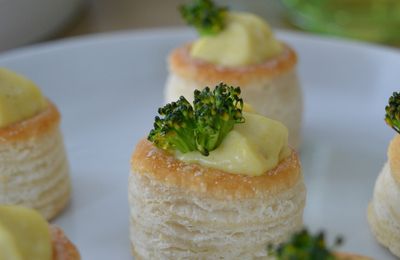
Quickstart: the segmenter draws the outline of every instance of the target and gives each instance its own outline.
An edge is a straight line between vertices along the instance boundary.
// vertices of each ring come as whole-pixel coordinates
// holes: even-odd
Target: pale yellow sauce
[[[44,109],[47,103],[40,90],[34,83],[23,76],[4,68],[0,68],[0,127],[5,127],[17,122],[27,119],[35,115],[43,109]]]
[[[49,227],[47,221],[37,212],[31,209],[18,206],[0,206],[0,260],[52,260],[52,247]]]
[[[290,153],[288,146],[288,130],[283,124],[279,122],[254,113],[248,113],[244,112],[245,123],[235,125],[234,129],[228,134],[218,148],[210,152],[209,156],[205,156],[196,151],[183,154],[181,153],[175,153],[178,159],[188,163],[195,163],[200,165],[225,171],[230,173],[247,175],[252,176],[259,176],[276,167],[282,159],[286,158]]]
[[[220,65],[234,67],[260,63],[281,53],[283,49],[282,45],[276,40],[270,27],[263,19],[253,14],[237,12],[228,12],[226,20],[226,25],[223,31],[215,35],[201,37],[192,45],[191,52],[191,56],[196,58]]]

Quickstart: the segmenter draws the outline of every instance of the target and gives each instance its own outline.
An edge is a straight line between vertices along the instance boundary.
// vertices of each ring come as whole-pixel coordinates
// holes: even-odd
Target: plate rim
[[[165,27],[145,29],[121,30],[83,35],[76,36],[43,42],[33,43],[35,44],[14,48],[0,53],[0,62],[6,62],[27,57],[27,56],[36,55],[47,52],[54,52],[69,48],[75,48],[93,44],[106,43],[128,39],[156,37],[163,37],[171,34],[190,35],[196,35],[194,30],[183,26],[177,26],[173,27]],[[352,48],[364,49],[366,51],[382,53],[394,55],[400,55],[400,48],[352,39],[342,38],[330,35],[319,35],[308,32],[282,29],[275,29],[274,31],[278,38],[290,38],[292,37],[303,40],[309,40],[322,43],[329,43],[338,46],[344,46]]]

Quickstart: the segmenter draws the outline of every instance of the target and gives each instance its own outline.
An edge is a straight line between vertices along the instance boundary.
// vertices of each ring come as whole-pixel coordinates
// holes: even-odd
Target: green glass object
[[[288,9],[291,22],[302,29],[317,32],[377,42],[397,44],[400,43],[400,0],[282,0]]]

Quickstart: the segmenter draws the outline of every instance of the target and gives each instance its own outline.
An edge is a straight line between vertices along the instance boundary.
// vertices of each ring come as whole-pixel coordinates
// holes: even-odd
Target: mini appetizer
[[[325,239],[323,231],[315,235],[310,234],[306,229],[299,232],[294,234],[287,242],[283,243],[276,247],[271,246],[269,247],[270,255],[274,257],[277,260],[315,260],[371,260],[371,258],[359,255],[352,254],[340,252],[334,252],[332,249],[328,248]],[[342,238],[337,238],[333,247],[336,247],[342,244]]]
[[[398,134],[392,139],[388,149],[388,160],[381,171],[376,181],[374,191],[373,198],[368,208],[368,220],[372,231],[379,243],[388,248],[392,253],[398,257],[400,257],[400,135]],[[386,123],[394,129],[397,133],[400,133],[400,93],[395,93],[390,97],[388,106],[386,106],[386,114],[385,119]]]
[[[199,40],[183,45],[172,51],[169,58],[169,73],[165,90],[165,98],[167,103],[176,100],[182,95],[190,101],[193,97],[193,91],[208,86],[214,86],[222,82],[235,86],[241,86],[243,100],[254,108],[257,113],[281,122],[289,129],[289,144],[295,149],[299,148],[301,138],[302,96],[296,70],[297,58],[295,51],[288,45],[277,40],[274,36],[268,24],[261,18],[251,13],[237,12],[230,12],[225,8],[216,6],[211,0],[195,0],[193,4],[180,7],[181,13],[188,24],[193,25],[200,35]]]
[[[206,88],[195,90],[193,106],[182,95],[178,101],[170,103],[158,110],[160,116],[155,118],[154,128],[150,133],[147,140],[140,141],[132,155],[129,182],[129,195],[131,230],[131,242],[134,255],[140,259],[251,259],[267,256],[266,245],[270,243],[275,244],[284,242],[292,233],[302,228],[306,193],[298,155],[287,144],[288,132],[286,127],[281,123],[257,114],[243,111],[243,100],[239,97],[240,88],[230,87],[222,83],[213,90]]]
[[[46,220],[42,217],[40,213],[32,209],[13,205],[0,205],[0,260],[80,260],[80,255],[76,248],[68,239],[60,228],[48,224]]]
[[[42,96],[40,89],[31,81],[20,75],[0,67],[0,204],[12,204],[23,205],[37,210],[47,219],[51,219],[65,207],[69,199],[70,193],[70,181],[67,161],[62,138],[59,128],[60,120],[60,115],[55,105]]]

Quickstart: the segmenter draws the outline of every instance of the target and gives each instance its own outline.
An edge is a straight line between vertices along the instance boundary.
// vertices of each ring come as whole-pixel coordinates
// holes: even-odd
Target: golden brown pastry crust
[[[209,168],[194,164],[188,164],[178,160],[173,156],[162,150],[157,148],[149,141],[143,139],[138,144],[131,160],[131,164],[132,172],[139,174],[145,174],[162,183],[169,186],[174,186],[192,192],[206,194],[217,199],[240,199],[257,197],[262,196],[272,196],[290,188],[297,184],[302,177],[300,163],[297,155],[293,150],[290,156],[280,162],[278,166],[262,175],[254,177],[228,173],[220,170]]]
[[[169,60],[170,69],[175,73],[184,78],[190,79],[207,84],[209,82],[223,82],[232,85],[245,85],[254,80],[259,80],[263,78],[272,78],[293,68],[297,63],[297,56],[294,50],[287,45],[283,44],[284,49],[282,53],[276,57],[269,59],[262,63],[258,64],[236,67],[230,67],[215,65],[215,64],[191,57],[190,53],[191,43],[189,43],[175,49],[170,53]]]
[[[77,249],[73,243],[66,237],[63,231],[59,227],[55,226],[50,226],[51,235],[53,248],[53,260],[78,260],[80,259],[80,255]]]
[[[393,177],[400,186],[400,135],[396,133],[396,135],[392,140],[389,146],[388,151],[388,155],[391,171],[391,173]]]
[[[23,120],[6,127],[0,128],[0,143],[19,140],[27,139],[32,137],[36,137],[47,133],[49,130],[58,125],[60,118],[60,114],[56,107],[52,102],[48,100],[47,103],[48,103],[47,107],[36,115],[31,118]]]
[[[336,252],[335,255],[338,259],[343,260],[372,260],[372,258],[355,254],[346,253],[340,252]]]

